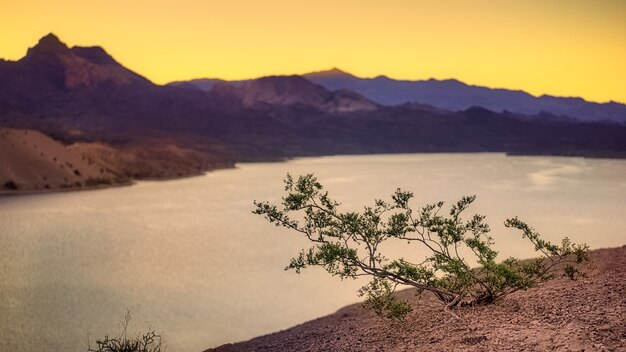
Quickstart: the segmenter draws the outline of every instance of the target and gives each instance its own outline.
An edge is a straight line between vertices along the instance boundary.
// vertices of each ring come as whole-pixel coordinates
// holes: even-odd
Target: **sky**
[[[262,0],[168,0],[54,0],[0,0],[0,58],[17,60],[45,34],[52,32],[69,45],[102,46],[123,65],[159,84],[177,80],[207,77],[242,79],[279,74],[300,74],[337,67],[361,77],[387,76],[399,79],[455,78],[470,84],[524,90],[535,95],[579,96],[592,101],[626,101],[626,0],[441,0],[437,1],[405,0]]]

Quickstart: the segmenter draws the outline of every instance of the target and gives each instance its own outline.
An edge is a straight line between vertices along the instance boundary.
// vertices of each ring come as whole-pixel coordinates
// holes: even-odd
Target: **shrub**
[[[161,352],[162,343],[160,334],[157,334],[155,330],[150,325],[148,328],[148,332],[142,335],[138,335],[133,338],[127,338],[127,330],[131,317],[129,310],[120,324],[122,330],[118,337],[110,337],[107,335],[102,339],[96,340],[96,348],[94,349],[89,344],[87,352]]]
[[[372,206],[366,206],[362,212],[339,212],[339,203],[331,199],[313,175],[309,174],[295,180],[288,174],[285,183],[286,195],[279,206],[264,202],[254,202],[256,209],[252,212],[263,216],[271,223],[295,231],[312,242],[312,246],[291,260],[286,269],[294,269],[297,273],[310,266],[320,266],[329,273],[343,279],[369,275],[372,280],[358,291],[365,299],[365,304],[378,314],[392,318],[403,318],[411,309],[407,302],[397,299],[393,294],[399,285],[414,286],[420,293],[426,291],[433,293],[443,304],[446,312],[458,317],[451,309],[466,305],[489,304],[515,291],[527,289],[536,283],[553,278],[555,270],[565,268],[567,276],[574,278],[578,271],[573,265],[587,260],[588,246],[573,244],[566,237],[559,246],[543,240],[535,230],[517,218],[507,219],[504,226],[519,229],[542,258],[523,261],[513,258],[497,261],[497,253],[492,247],[494,242],[484,216],[475,214],[466,221],[461,218],[476,196],[464,197],[450,208],[447,214],[443,214],[444,202],[429,204],[415,209],[409,204],[414,194],[397,189],[389,202],[377,199]],[[381,251],[381,244],[387,241],[404,241],[409,246],[420,246],[428,250],[429,256],[410,261],[404,258],[388,259]],[[470,253],[479,266],[475,268],[461,253]]]
[[[94,187],[102,185],[111,185],[111,181],[107,179],[101,178],[88,178],[85,183],[86,186],[89,187]]]
[[[8,190],[18,190],[19,187],[18,186],[13,180],[10,180],[4,183],[4,188]]]

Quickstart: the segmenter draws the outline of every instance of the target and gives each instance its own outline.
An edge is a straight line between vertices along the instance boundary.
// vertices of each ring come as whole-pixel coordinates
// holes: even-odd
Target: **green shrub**
[[[414,194],[397,189],[389,202],[377,200],[361,212],[340,212],[338,203],[332,199],[312,174],[294,180],[289,174],[285,181],[286,195],[279,206],[265,202],[254,202],[256,209],[252,212],[264,216],[270,223],[287,228],[305,237],[312,242],[312,246],[291,260],[287,268],[299,272],[308,266],[320,266],[331,274],[342,278],[371,277],[371,282],[361,288],[359,294],[365,297],[365,304],[380,315],[402,319],[410,310],[408,303],[397,299],[393,294],[398,285],[414,286],[419,292],[430,291],[444,304],[444,311],[457,316],[451,309],[465,305],[489,304],[510,293],[528,288],[536,283],[553,278],[555,270],[565,269],[567,276],[573,278],[578,271],[572,265],[586,261],[588,246],[573,244],[566,237],[559,246],[543,240],[535,230],[517,218],[507,219],[504,226],[519,229],[542,258],[523,261],[513,258],[497,261],[497,253],[492,247],[494,242],[484,216],[475,214],[467,220],[461,219],[464,212],[475,201],[475,196],[464,197],[445,213],[443,201],[413,209],[410,204]],[[420,246],[428,250],[429,256],[412,260],[402,258],[388,258],[381,252],[381,244],[387,241],[404,241],[409,246]],[[471,253],[479,266],[473,269],[472,262],[459,253]]]

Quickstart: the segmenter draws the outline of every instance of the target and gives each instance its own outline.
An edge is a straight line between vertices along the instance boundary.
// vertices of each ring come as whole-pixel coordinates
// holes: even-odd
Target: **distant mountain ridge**
[[[384,105],[397,105],[409,102],[415,102],[453,111],[465,110],[473,106],[480,106],[496,112],[508,111],[519,114],[534,115],[545,112],[561,116],[568,116],[583,121],[611,121],[626,123],[626,105],[617,102],[601,103],[589,102],[581,98],[559,97],[544,95],[537,97],[520,90],[498,89],[469,85],[454,79],[446,80],[396,80],[383,76],[372,78],[360,78],[336,68],[330,70],[303,74],[304,77],[331,90],[340,89],[350,89],[377,103]]]
[[[238,98],[244,106],[248,107],[260,104],[266,104],[282,106],[301,106],[315,108],[321,111],[334,112],[369,111],[377,109],[377,105],[358,94],[344,89],[339,89],[332,92],[321,86],[313,83],[300,76],[270,76],[253,80],[230,83],[223,81],[214,82],[210,91],[229,94]]]
[[[563,118],[567,117],[589,122],[616,122],[626,124],[626,105],[616,102],[600,103],[590,102],[580,98],[544,95],[537,97],[523,91],[470,85],[454,79],[440,80],[433,79],[425,80],[396,80],[382,75],[372,78],[361,78],[336,68],[330,70],[308,73],[301,76],[332,91],[344,89],[354,92],[375,103],[388,106],[416,103],[450,111],[461,111],[478,106],[497,112],[510,112],[518,114],[532,116],[546,113]],[[170,85],[210,91],[214,85],[228,81],[214,78],[172,82]],[[230,84],[239,85],[251,80],[230,81]]]

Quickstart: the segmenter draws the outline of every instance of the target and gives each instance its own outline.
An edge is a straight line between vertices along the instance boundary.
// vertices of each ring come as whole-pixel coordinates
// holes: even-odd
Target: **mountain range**
[[[79,145],[81,156],[107,167],[112,174],[121,179],[182,177],[215,168],[230,167],[239,161],[274,160],[298,156],[411,152],[503,152],[517,154],[547,154],[614,157],[626,156],[626,127],[619,118],[598,117],[600,112],[586,118],[538,109],[516,112],[508,106],[501,111],[488,104],[482,107],[449,99],[449,107],[438,103],[453,95],[454,89],[442,90],[442,95],[433,94],[433,99],[387,100],[380,97],[395,95],[380,89],[375,93],[340,82],[361,82],[364,87],[380,79],[364,80],[335,70],[301,76],[273,76],[244,81],[200,80],[158,85],[124,67],[100,47],[68,47],[52,33],[42,38],[22,59],[15,61],[0,60],[0,127],[16,130],[34,130],[68,147]],[[0,188],[9,181],[20,189],[36,189],[41,182],[13,173],[10,180],[0,180]],[[20,161],[11,159],[20,153],[8,153],[0,151],[0,165],[8,167]],[[85,187],[77,181],[66,187]]]
[[[547,95],[536,97],[526,92],[518,90],[499,89],[470,85],[454,79],[442,80],[431,79],[425,80],[396,80],[382,75],[374,78],[361,78],[336,68],[325,71],[315,72],[302,75],[306,79],[332,91],[340,89],[353,91],[378,104],[390,106],[411,103],[425,104],[438,108],[453,111],[459,111],[478,106],[497,112],[510,112],[522,115],[532,116],[543,113],[590,122],[613,122],[626,123],[626,105],[617,102],[599,103],[587,101],[581,98],[565,97],[558,97]],[[216,84],[225,81],[218,79],[196,79],[196,80],[172,82],[171,85],[197,88],[208,91]],[[240,83],[246,81],[237,81],[233,83]]]

